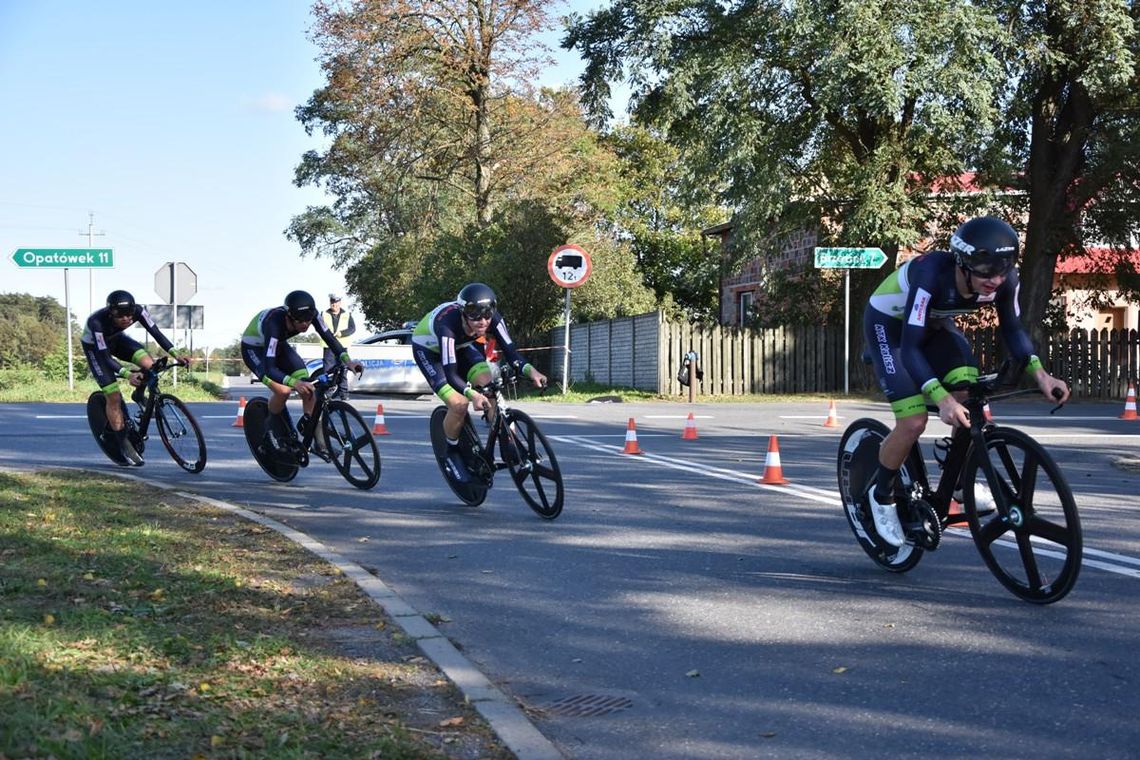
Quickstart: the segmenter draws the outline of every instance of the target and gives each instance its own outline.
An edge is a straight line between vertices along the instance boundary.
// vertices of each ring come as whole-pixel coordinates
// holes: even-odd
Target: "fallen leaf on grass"
[[[456,716],[458,717],[449,718],[444,720],[439,723],[439,727],[456,727],[464,724],[465,720],[462,716]]]
[[[56,620],[54,616],[50,613],[45,613],[43,616],[43,621],[44,625],[50,626],[55,624]]]

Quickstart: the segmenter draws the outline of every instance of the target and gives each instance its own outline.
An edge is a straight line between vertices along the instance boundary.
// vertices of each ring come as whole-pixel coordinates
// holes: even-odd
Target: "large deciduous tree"
[[[596,118],[606,117],[611,81],[625,77],[631,85],[633,118],[655,126],[684,151],[690,181],[707,183],[736,212],[734,236],[750,251],[797,228],[822,226],[823,238],[831,243],[879,246],[890,253],[921,238],[930,215],[929,180],[960,174],[995,121],[996,94],[1003,73],[990,43],[1004,34],[993,19],[966,0],[732,0],[720,4],[691,0],[618,0],[603,10],[572,19],[563,45],[580,50],[588,62],[582,78],[584,102]],[[874,271],[865,277],[864,287],[882,275]]]
[[[611,186],[614,158],[588,129],[573,91],[535,88],[538,67],[546,51],[534,43],[534,33],[551,25],[546,12],[555,0],[359,0],[316,5],[314,35],[328,82],[296,114],[308,131],[324,133],[328,148],[307,153],[296,171],[296,183],[322,186],[334,199],[329,206],[311,207],[293,220],[287,234],[301,245],[302,253],[329,257],[345,275],[371,323],[395,323],[418,316],[440,299],[450,298],[465,281],[481,277],[499,286],[504,302],[523,304],[531,278],[518,272],[575,235],[589,237],[595,219],[616,204]],[[537,225],[526,244],[540,247],[512,259],[521,241],[500,235],[529,218]],[[542,303],[543,318],[522,320],[535,328],[553,319],[555,310]]]
[[[1135,3],[1124,0],[990,0],[981,4],[993,11],[1012,35],[1004,52],[1010,68],[1005,120],[989,157],[997,182],[1023,190],[1023,209],[1028,218],[1021,269],[1023,319],[1038,342],[1044,337],[1045,317],[1058,257],[1078,253],[1096,242],[1114,243],[1120,253],[1132,246],[1140,219],[1140,132],[1137,61],[1138,41]],[[1134,271],[1130,261],[1117,257],[1122,269]]]

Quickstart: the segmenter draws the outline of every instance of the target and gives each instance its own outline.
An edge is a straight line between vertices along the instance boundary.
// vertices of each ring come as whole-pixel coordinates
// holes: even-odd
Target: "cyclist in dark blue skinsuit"
[[[497,300],[492,289],[483,283],[470,283],[460,291],[455,301],[441,304],[430,312],[418,323],[413,332],[413,355],[418,366],[435,393],[447,404],[448,410],[443,425],[449,448],[448,459],[452,461],[453,474],[460,479],[464,478],[465,468],[457,448],[458,439],[467,415],[468,401],[479,412],[489,405],[488,399],[474,389],[473,385],[485,385],[491,381],[491,371],[484,352],[483,337],[492,336],[517,372],[528,377],[536,387],[546,386],[547,377],[524,360],[515,347],[497,306]]]
[[[996,307],[1002,336],[1013,358],[1026,362],[1026,372],[1036,381],[1044,396],[1052,402],[1054,388],[1063,391],[1058,400],[1064,403],[1070,393],[1067,384],[1045,372],[1019,319],[1017,260],[1019,240],[1012,227],[996,217],[979,217],[962,224],[950,239],[950,251],[933,251],[908,262],[887,277],[871,296],[864,317],[865,338],[877,378],[894,411],[895,427],[882,443],[879,454],[880,467],[869,499],[876,531],[888,543],[900,547],[905,540],[895,503],[894,489],[900,467],[927,425],[926,395],[938,406],[941,421],[954,426],[970,426],[969,415],[961,400],[943,386],[978,378],[977,362],[967,341],[952,319],[954,315],[968,313],[988,304]]]
[[[132,295],[124,290],[115,290],[108,295],[106,306],[94,312],[88,317],[80,342],[92,375],[106,396],[106,413],[108,425],[127,461],[134,464],[142,464],[142,458],[126,436],[118,378],[125,378],[141,392],[142,372],[133,372],[120,364],[119,360],[131,363],[146,371],[153,365],[153,359],[143,346],[125,334],[125,330],[136,324],[141,325],[170,356],[183,366],[188,366],[188,359],[179,357],[172,343],[161,331],[145,308],[136,303]]]
[[[359,374],[363,368],[359,362],[353,362],[344,348],[319,317],[315,301],[308,292],[297,290],[287,295],[283,306],[263,310],[254,317],[243,334],[241,342],[241,356],[254,376],[261,380],[273,393],[268,401],[270,416],[267,426],[270,443],[281,449],[284,437],[293,435],[285,405],[292,390],[296,390],[302,401],[304,412],[301,425],[311,417],[316,402],[314,385],[307,380],[308,373],[304,362],[287,340],[304,332],[311,326],[342,361]],[[318,446],[323,445],[318,437]]]

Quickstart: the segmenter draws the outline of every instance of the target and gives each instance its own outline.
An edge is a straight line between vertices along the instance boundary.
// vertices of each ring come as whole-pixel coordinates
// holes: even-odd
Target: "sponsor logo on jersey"
[[[922,288],[918,288],[915,297],[908,321],[909,324],[919,326],[925,326],[926,322],[927,314],[931,299],[931,294]]]
[[[270,357],[276,357],[276,350],[278,342],[277,338],[274,337],[269,340],[266,356]]]
[[[896,369],[893,359],[885,328],[880,324],[875,324],[875,334],[884,368],[885,372],[892,375],[896,373]]]

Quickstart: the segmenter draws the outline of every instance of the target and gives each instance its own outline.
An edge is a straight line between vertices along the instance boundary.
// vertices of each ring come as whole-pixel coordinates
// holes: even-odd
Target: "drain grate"
[[[617,696],[592,694],[584,694],[559,699],[546,705],[542,708],[546,713],[567,717],[591,717],[605,715],[631,707],[634,703],[629,698]]]

